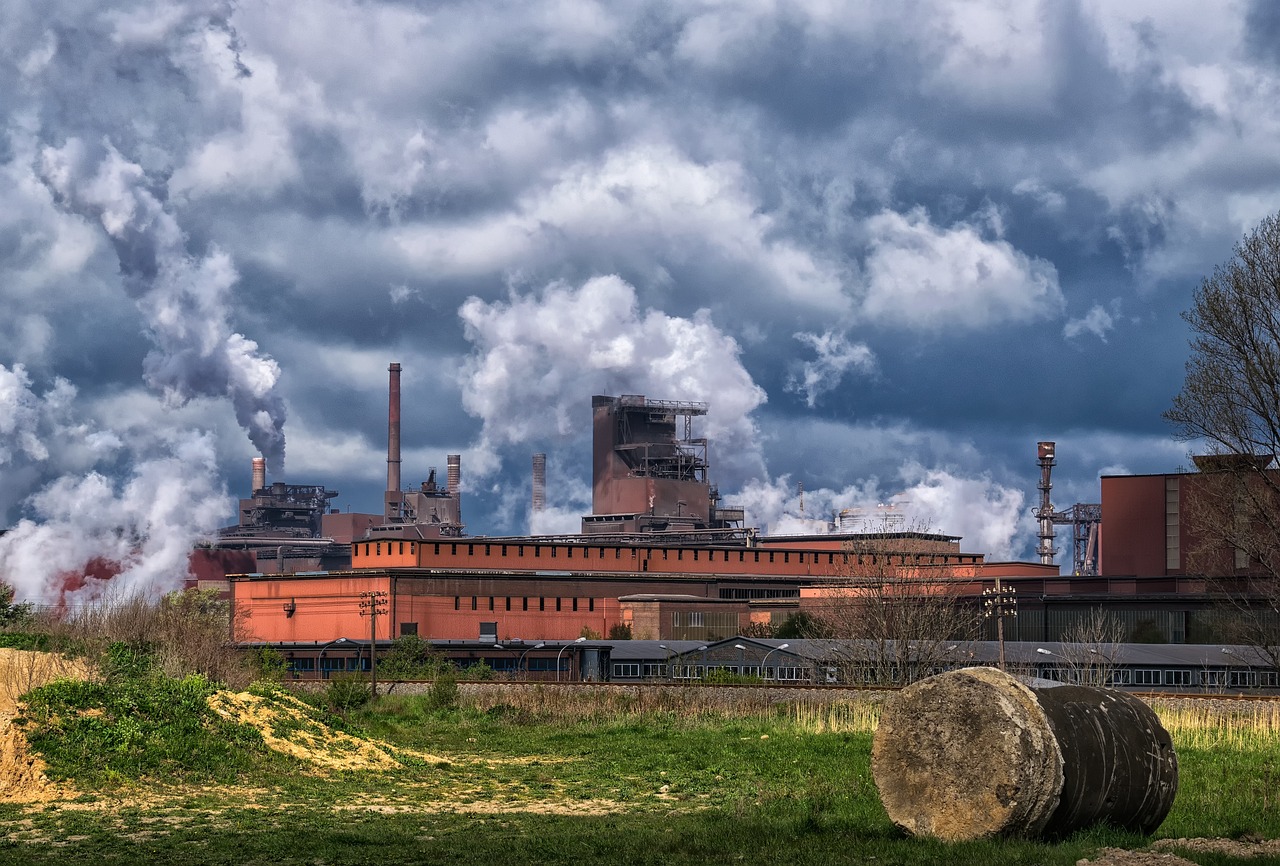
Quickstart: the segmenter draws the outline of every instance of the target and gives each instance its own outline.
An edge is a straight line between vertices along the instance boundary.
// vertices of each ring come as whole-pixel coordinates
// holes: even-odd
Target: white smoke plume
[[[816,356],[813,360],[803,362],[798,372],[789,377],[786,387],[788,391],[805,394],[808,408],[814,408],[820,396],[838,387],[847,372],[854,368],[865,373],[874,372],[876,365],[875,355],[865,343],[852,343],[845,334],[829,330],[821,334],[802,332],[794,334],[794,338],[812,349]]]
[[[480,474],[496,469],[501,447],[550,439],[562,441],[589,431],[591,395],[643,394],[658,399],[707,402],[712,407],[701,430],[715,444],[711,462],[718,481],[735,486],[765,475],[764,462],[751,412],[765,401],[765,394],[741,364],[738,342],[718,329],[705,310],[687,318],[669,316],[658,310],[640,310],[634,288],[617,276],[601,276],[576,287],[554,282],[539,292],[490,303],[474,297],[465,301],[459,312],[474,350],[460,374],[465,409],[485,424],[471,463]]]
[[[109,590],[118,597],[139,593],[150,594],[177,590],[188,573],[188,558],[195,543],[211,536],[232,505],[217,475],[214,444],[211,435],[182,432],[145,445],[148,455],[135,455],[127,478],[118,483],[94,470],[80,475],[65,474],[26,500],[31,517],[24,518],[0,538],[0,579],[14,586],[16,598],[47,604],[88,604]],[[103,580],[90,573],[95,563],[105,567],[111,580]]]
[[[803,491],[803,512],[800,493],[788,476],[749,485],[732,498],[747,509],[747,522],[765,527],[771,534],[823,534],[846,508],[863,516],[867,522],[848,528],[857,532],[878,526],[886,504],[902,517],[904,528],[960,536],[963,550],[984,553],[993,561],[1016,558],[1026,554],[1026,539],[1034,537],[1035,528],[1028,514],[1023,491],[999,484],[987,475],[968,477],[940,468],[928,468],[910,461],[899,469],[897,486],[889,489],[875,477],[840,490],[821,488]]]
[[[202,258],[189,255],[185,236],[140,166],[124,158],[108,140],[96,147],[72,137],[61,148],[45,147],[41,161],[42,177],[65,208],[100,224],[114,244],[124,284],[146,321],[148,334],[157,347],[146,358],[143,377],[172,405],[182,405],[196,397],[229,397],[238,421],[275,475],[283,472],[285,455],[285,404],[277,389],[281,371],[274,360],[258,352],[257,343],[234,331],[229,322],[229,296],[238,276],[229,257],[215,248]]]

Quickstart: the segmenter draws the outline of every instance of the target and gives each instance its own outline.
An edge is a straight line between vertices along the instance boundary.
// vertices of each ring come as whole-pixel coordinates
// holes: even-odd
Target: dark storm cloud
[[[652,396],[712,401],[716,478],[762,522],[798,526],[793,485],[803,480],[815,509],[852,507],[906,491],[927,520],[999,555],[1027,555],[1035,539],[1022,520],[1035,487],[1034,440],[1061,436],[1060,489],[1089,500],[1104,469],[1158,471],[1178,456],[1158,416],[1179,383],[1187,336],[1178,314],[1195,284],[1249,227],[1280,204],[1280,112],[1269,95],[1279,83],[1270,5],[1228,6],[1207,17],[1199,4],[985,3],[406,3],[317,0],[311,3],[65,2],[11,4],[0,27],[0,92],[5,93],[0,171],[0,298],[14,314],[0,324],[0,362],[38,398],[62,375],[73,383],[82,423],[115,433],[111,478],[135,477],[132,460],[168,459],[140,431],[172,428],[209,445],[185,454],[242,493],[252,452],[223,389],[196,389],[184,407],[166,406],[145,388],[174,370],[146,359],[156,348],[188,372],[231,368],[216,357],[275,361],[279,375],[258,379],[289,413],[290,480],[341,487],[344,504],[376,511],[384,472],[386,363],[404,363],[406,479],[462,452],[473,532],[524,530],[529,452],[549,450],[560,479],[552,529],[570,529],[586,494],[591,389],[648,389]],[[104,221],[101,159],[61,187],[45,162],[77,141],[139,170],[127,189],[154,202],[157,220]],[[133,303],[168,272],[241,353],[186,355],[153,304]],[[3,475],[26,494],[100,463],[25,457]],[[174,232],[168,244],[144,244],[163,222]]]

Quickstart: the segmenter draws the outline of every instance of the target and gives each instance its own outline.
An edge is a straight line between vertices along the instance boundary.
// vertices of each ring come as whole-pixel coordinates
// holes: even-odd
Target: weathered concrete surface
[[[889,818],[908,832],[953,841],[997,835],[1059,836],[1102,821],[1146,833],[1155,829],[1168,813],[1176,793],[1177,765],[1170,739],[1153,712],[1138,699],[1113,690],[1025,681],[991,668],[970,668],[934,676],[908,687],[886,703],[873,744],[872,770]]]
[[[909,833],[954,841],[1021,832],[1034,835],[1044,828],[1055,810],[1063,784],[1063,760],[1047,719],[1031,690],[1014,678],[990,668],[970,668],[930,678],[911,685],[885,704],[873,743],[872,762],[873,775],[889,817]]]

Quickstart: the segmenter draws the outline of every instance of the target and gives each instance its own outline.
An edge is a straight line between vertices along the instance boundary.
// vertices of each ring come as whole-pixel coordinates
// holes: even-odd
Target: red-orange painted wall
[[[391,640],[406,632],[405,624],[413,624],[422,638],[477,640],[482,622],[497,622],[499,638],[572,640],[588,629],[601,636],[607,636],[610,628],[622,621],[617,598],[581,594],[584,589],[565,586],[562,596],[509,596],[496,583],[488,595],[441,595],[439,584],[431,591],[433,582],[374,574],[350,574],[339,576],[287,575],[264,578],[237,577],[231,581],[231,595],[238,619],[239,640],[264,642],[327,641],[341,636],[366,641],[370,636],[370,619],[360,616],[362,592],[388,591],[386,614],[377,618],[377,639]]]
[[[302,577],[285,575],[268,579],[231,579],[231,598],[236,617],[237,639],[247,641],[327,641],[339,636],[367,640],[371,635],[370,620],[360,615],[361,592],[390,590],[390,580],[386,575],[306,576]],[[392,638],[390,615],[377,617],[377,636],[381,641]]]

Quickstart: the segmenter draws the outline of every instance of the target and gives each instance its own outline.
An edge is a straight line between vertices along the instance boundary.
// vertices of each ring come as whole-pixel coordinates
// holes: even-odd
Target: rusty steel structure
[[[707,439],[692,437],[692,419],[707,414],[708,404],[698,402],[651,400],[641,395],[593,396],[593,485],[592,514],[583,518],[583,534],[714,530],[737,528],[745,517],[741,508],[720,508],[718,490],[710,483]]]
[[[387,471],[387,488],[384,495],[383,524],[368,527],[370,537],[455,537],[463,535],[460,507],[461,458],[458,454],[447,455],[447,485],[443,489],[437,484],[435,467],[430,469],[427,480],[416,490],[405,491],[401,485],[401,364],[392,362],[389,366]]]
[[[1050,494],[1052,487],[1051,473],[1056,461],[1056,443],[1051,441],[1038,442],[1038,462],[1041,472],[1039,487],[1041,504],[1032,512],[1039,525],[1037,551],[1041,564],[1053,564],[1054,558],[1059,551],[1055,546],[1056,533],[1055,526],[1071,526],[1072,552],[1072,574],[1082,576],[1098,574],[1099,533],[1102,519],[1100,503],[1077,503],[1063,511],[1056,511],[1051,503]]]
[[[322,521],[329,508],[329,501],[337,497],[338,491],[326,489],[323,485],[291,485],[280,481],[255,489],[251,497],[240,500],[238,524],[220,529],[219,536],[222,540],[239,539],[316,539],[322,537]],[[255,458],[253,469],[253,482],[259,482],[259,458]]]

